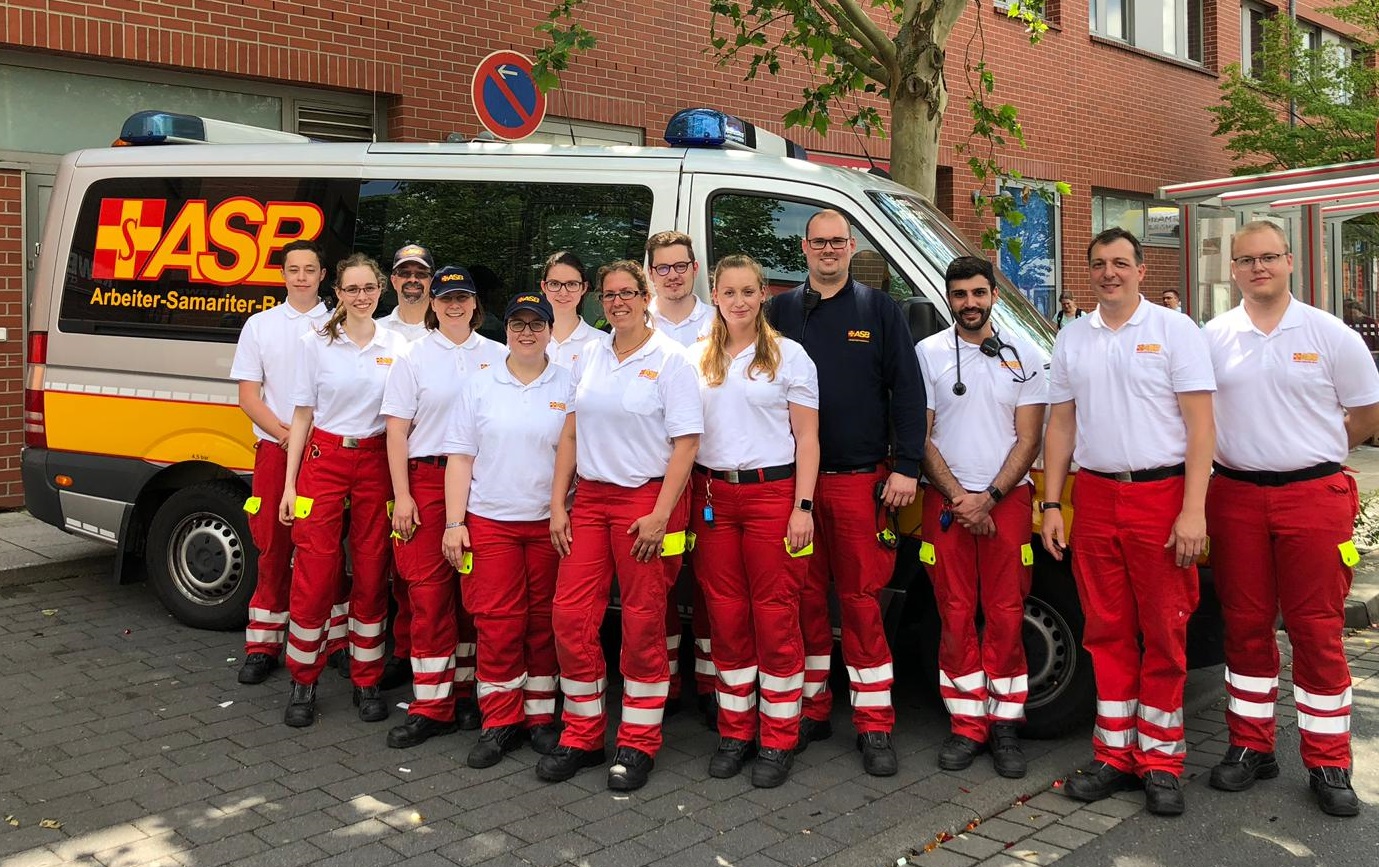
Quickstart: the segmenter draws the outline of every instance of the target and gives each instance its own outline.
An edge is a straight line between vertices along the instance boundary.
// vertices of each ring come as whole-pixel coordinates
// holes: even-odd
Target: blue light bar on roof
[[[301,143],[311,141],[307,137],[291,133],[172,112],[148,110],[135,113],[124,122],[118,143],[133,145],[192,144],[220,143],[229,144]]]
[[[740,118],[710,108],[693,108],[679,111],[668,122],[665,139],[669,145],[677,147],[722,148],[744,150],[767,154],[805,159],[806,153],[803,147],[782,137],[756,127]]]

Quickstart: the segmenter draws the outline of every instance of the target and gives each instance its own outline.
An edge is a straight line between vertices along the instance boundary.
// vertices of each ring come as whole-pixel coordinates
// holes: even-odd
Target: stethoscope
[[[988,357],[1003,359],[1003,353],[1008,350],[1013,356],[1020,373],[1012,376],[1013,381],[1021,384],[1030,381],[1037,375],[1037,371],[1027,373],[1017,349],[1012,345],[1003,341],[997,332],[993,330],[993,334],[979,344],[979,352]],[[961,367],[960,338],[955,327],[954,332],[954,346],[957,380],[952,387],[953,394],[957,396],[966,395],[967,389],[961,378]]]

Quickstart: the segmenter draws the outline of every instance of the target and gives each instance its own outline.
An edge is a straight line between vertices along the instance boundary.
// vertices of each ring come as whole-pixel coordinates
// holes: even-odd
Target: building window
[[[1245,4],[1241,10],[1241,66],[1249,76],[1257,78],[1263,73],[1264,21],[1272,15],[1272,10],[1252,4]]]
[[[1094,34],[1125,41],[1143,49],[1199,63],[1203,60],[1202,0],[1089,0],[1089,15],[1091,30]]]
[[[644,131],[640,128],[555,117],[547,117],[532,135],[522,141],[534,143],[599,146],[626,145],[640,146],[645,143]]]
[[[1057,292],[1060,273],[1060,200],[1052,184],[1036,181],[1002,181],[1001,192],[1012,194],[1022,218],[1018,223],[1012,220],[999,220],[1000,239],[999,266],[1004,275],[1047,317],[1052,317],[1057,308]],[[1018,256],[1011,248],[1011,240],[1018,241]]]
[[[1136,235],[1147,246],[1179,247],[1179,209],[1175,203],[1129,194],[1102,191],[1092,193],[1092,230],[1094,234],[1109,228],[1118,226]]]

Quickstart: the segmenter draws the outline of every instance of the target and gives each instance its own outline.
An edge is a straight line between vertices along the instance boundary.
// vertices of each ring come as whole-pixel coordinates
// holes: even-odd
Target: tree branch
[[[887,88],[892,87],[891,67],[883,65],[860,49],[849,43],[835,44],[833,47],[834,53],[840,58],[858,69],[865,75]]]
[[[896,52],[893,40],[857,5],[857,0],[813,0],[814,5],[844,30],[864,49],[869,49],[876,62],[889,69],[893,69],[896,61]]]

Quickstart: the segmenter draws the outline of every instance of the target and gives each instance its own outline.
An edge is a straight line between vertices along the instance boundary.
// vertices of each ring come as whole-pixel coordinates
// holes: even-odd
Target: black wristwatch
[[[991,498],[994,503],[999,503],[1003,497],[1002,492],[993,483],[985,491]]]
[[[1057,501],[1042,501],[1040,504],[1040,511],[1047,511],[1051,509],[1061,509],[1061,503]]]
[[[809,499],[800,499],[796,508],[805,513],[812,513],[813,507],[813,501]]]

